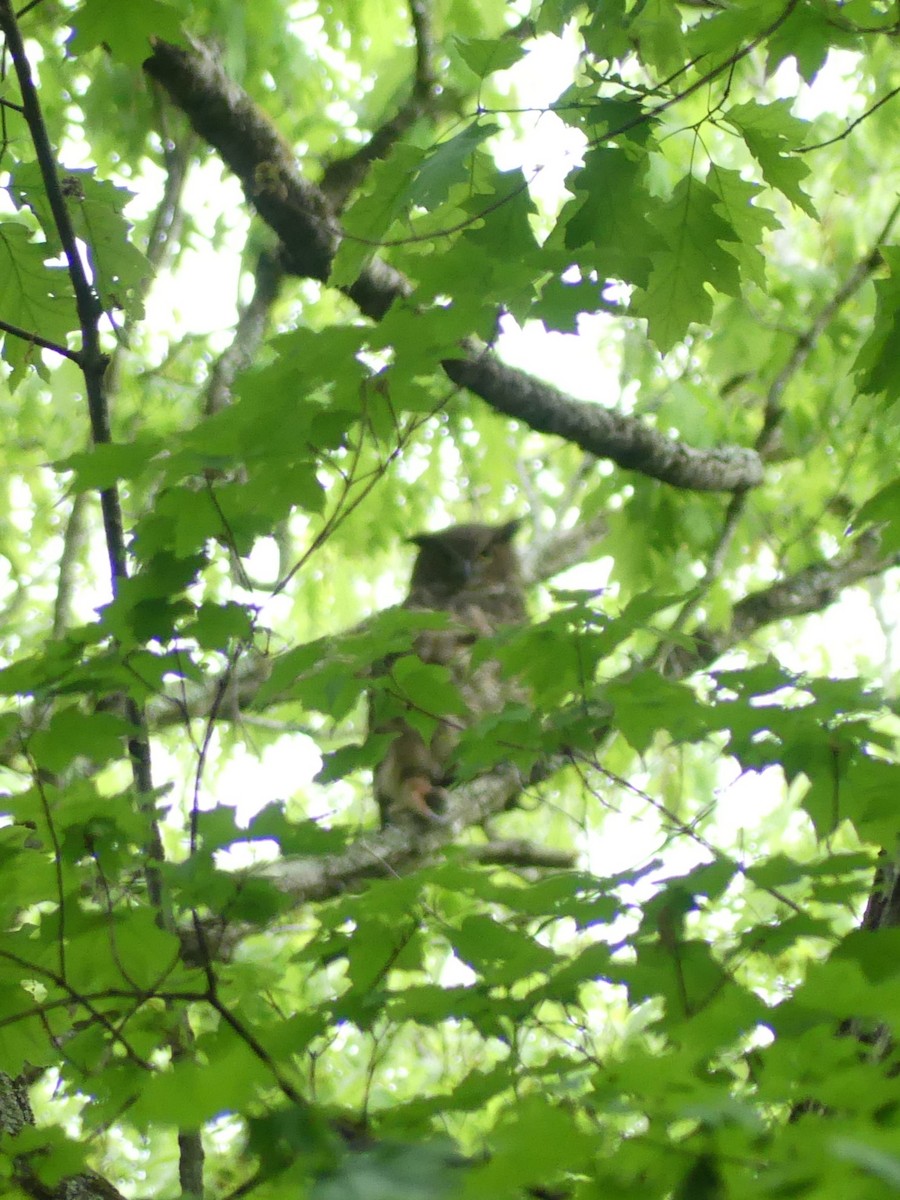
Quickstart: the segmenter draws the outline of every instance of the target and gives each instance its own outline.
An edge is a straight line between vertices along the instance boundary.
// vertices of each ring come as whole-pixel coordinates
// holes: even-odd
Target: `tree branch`
[[[463,830],[503,810],[522,790],[522,781],[517,771],[508,767],[501,767],[452,791],[449,796],[446,824],[423,829],[393,826],[361,834],[345,851],[331,856],[287,858],[255,868],[251,873],[263,876],[298,903],[329,898],[366,879],[405,874],[433,859],[446,846],[458,841]],[[550,866],[572,865],[557,859]],[[483,848],[482,853],[489,858],[490,852]]]
[[[874,240],[868,253],[858,262],[848,277],[816,315],[807,329],[797,335],[794,346],[786,362],[768,389],[764,411],[763,424],[756,442],[756,449],[762,460],[770,457],[777,445],[778,437],[777,431],[783,416],[783,395],[790,381],[802,367],[821,335],[842,307],[856,292],[881,262],[880,247],[887,238],[900,210],[899,200]],[[722,570],[727,553],[747,504],[748,493],[740,490],[732,496],[725,513],[719,533],[696,593],[683,605],[671,627],[671,633],[684,629],[710,586]]]
[[[270,121],[242,89],[228,77],[210,49],[196,41],[187,50],[156,39],[153,54],[143,63],[145,71],[164,87],[197,132],[215,150],[240,181],[248,199],[281,241],[285,269],[298,276],[326,282],[341,237],[334,209],[322,190],[299,174],[293,152]],[[398,296],[408,295],[411,289],[400,273],[378,259],[369,264],[347,292],[363,313],[378,321]]]
[[[11,1141],[8,1145],[12,1160],[13,1178],[17,1187],[17,1192],[38,1200],[125,1200],[124,1196],[109,1182],[92,1171],[67,1177],[53,1187],[48,1186],[38,1175],[31,1163],[31,1156],[14,1154],[15,1142]],[[13,1138],[23,1129],[35,1125],[24,1079],[10,1077],[6,1072],[0,1071],[0,1132]]]
[[[822,611],[837,600],[842,590],[900,564],[900,552],[885,556],[880,552],[878,534],[867,532],[860,536],[849,552],[830,561],[814,563],[760,591],[750,594],[734,606],[731,624],[721,631],[702,627],[693,633],[694,649],[673,648],[667,659],[666,674],[681,678],[707,666],[729,649],[774,622]]]
[[[80,353],[43,337],[35,332],[27,330],[4,320],[0,320],[0,331],[28,342],[66,358],[80,366],[82,357]]]
[[[446,360],[441,364],[451,380],[481,396],[495,410],[520,420],[539,432],[553,434],[575,444],[596,457],[609,459],[624,469],[634,470],[673,486],[700,491],[733,491],[756,487],[762,480],[762,462],[754,450],[737,446],[701,451],[657,432],[638,419],[592,403],[571,399],[558,389],[500,361],[496,356],[487,351],[462,359]]]
[[[432,106],[435,95],[435,77],[432,63],[434,50],[430,11],[426,0],[408,0],[415,37],[416,61],[414,77],[410,95],[394,116],[377,128],[367,142],[350,155],[333,161],[326,167],[321,182],[321,187],[336,211],[340,211],[349,196],[364,180],[372,163],[385,157],[407,130],[421,118],[427,116]]]
[[[326,282],[340,241],[340,226],[333,206],[323,191],[299,174],[292,152],[266,116],[223,71],[208,49],[197,44],[186,50],[158,41],[143,68],[166,88],[200,135],[218,151],[226,165],[237,175],[249,200],[282,241],[286,271]],[[679,487],[701,490],[739,490],[759,485],[763,468],[755,451],[737,447],[708,451],[696,450],[642,425],[637,419],[565,397],[560,391],[500,362],[489,350],[441,364],[453,381],[473,391],[499,412],[517,417],[539,431],[553,433],[577,443],[591,453]],[[412,294],[411,284],[395,269],[374,256],[347,292],[364,315],[378,321],[396,299]]]
[[[48,135],[12,0],[0,0],[0,23],[16,73],[22,100],[23,111],[35,152],[55,226],[62,246],[74,292],[82,340],[79,364],[85,381],[92,438],[95,445],[111,444],[112,440],[104,378],[108,361],[100,345],[99,322],[102,312],[99,300],[88,278],[79,252],[74,229],[57,173],[56,161]],[[127,560],[121,504],[117,486],[100,490],[101,507],[113,596],[117,595],[119,584],[127,578]],[[153,789],[149,742],[144,713],[131,696],[125,699],[126,715],[136,731],[129,741],[129,753],[136,792],[143,798],[148,812],[153,810]],[[163,853],[158,826],[151,820],[151,843],[148,847],[147,884],[154,905],[159,908],[163,899],[157,869],[149,864],[162,861]]]
[[[680,678],[704,668],[728,650],[769,624],[821,611],[836,600],[842,590],[900,564],[900,552],[887,556],[879,553],[876,535],[861,535],[851,553],[831,560],[813,563],[798,572],[744,598],[735,605],[731,624],[725,629],[700,628],[693,634],[694,648],[673,647],[666,660],[666,672]],[[148,704],[148,719],[155,730],[208,715],[221,684],[217,676],[200,683],[181,683],[177,691],[159,695]],[[222,716],[236,715],[250,705],[271,670],[271,659],[248,654],[237,664],[229,682],[228,702],[222,705]],[[548,555],[536,563],[530,575],[531,583],[584,561],[586,543],[577,536],[577,527],[566,541],[572,557]],[[600,535],[598,528],[587,538],[587,546],[593,546]]]
[[[57,588],[53,613],[52,637],[59,639],[71,625],[76,573],[80,553],[87,539],[86,521],[88,492],[77,492],[74,497],[63,537],[63,545],[59,563]]]
[[[282,267],[267,252],[263,252],[258,260],[254,278],[255,282],[254,292],[247,306],[241,311],[231,343],[218,358],[212,368],[206,388],[204,407],[207,416],[218,412],[230,402],[235,377],[252,362],[264,337],[270,311],[277,296],[283,273]]]
[[[757,450],[765,459],[773,448],[777,428],[783,416],[783,395],[789,383],[805,362],[823,332],[840,309],[859,289],[881,262],[880,246],[887,239],[900,211],[900,199],[891,210],[882,228],[874,239],[870,250],[856,265],[846,280],[818,313],[807,329],[797,337],[790,356],[770,386],[766,398],[763,425],[756,443]]]

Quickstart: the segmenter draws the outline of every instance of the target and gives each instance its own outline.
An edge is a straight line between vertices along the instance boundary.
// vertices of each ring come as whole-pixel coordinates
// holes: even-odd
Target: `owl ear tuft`
[[[523,518],[514,518],[497,529],[493,540],[495,544],[504,544],[510,541],[521,527],[523,523]]]

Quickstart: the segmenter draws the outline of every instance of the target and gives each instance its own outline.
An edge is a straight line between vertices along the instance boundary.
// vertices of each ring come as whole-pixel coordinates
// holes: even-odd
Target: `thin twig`
[[[16,337],[57,354],[72,361],[78,366],[82,366],[82,355],[78,352],[43,337],[34,331],[30,331],[4,320],[0,320],[0,331]]]

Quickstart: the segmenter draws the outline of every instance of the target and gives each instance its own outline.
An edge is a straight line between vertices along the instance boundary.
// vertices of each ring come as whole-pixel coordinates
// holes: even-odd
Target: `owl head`
[[[410,539],[419,549],[411,579],[410,600],[434,608],[452,607],[460,599],[489,608],[496,607],[490,600],[505,596],[508,600],[521,594],[518,558],[511,542],[522,521],[516,519],[499,526],[479,524],[461,524],[436,532],[416,535]],[[517,614],[511,611],[508,619],[515,619]]]

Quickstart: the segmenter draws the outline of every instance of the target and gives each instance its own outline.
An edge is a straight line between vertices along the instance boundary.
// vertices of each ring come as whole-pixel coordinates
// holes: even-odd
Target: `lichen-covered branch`
[[[143,69],[161,84],[186,115],[194,129],[215,150],[240,181],[249,200],[281,241],[284,267],[293,274],[326,282],[341,234],[334,209],[322,190],[304,178],[298,170],[293,152],[269,120],[240,87],[229,78],[210,49],[198,42],[185,49],[158,40]],[[348,293],[366,315],[379,320],[398,296],[408,294],[409,286],[398,272],[377,260],[367,266]]]
[[[442,365],[450,378],[487,401],[495,410],[519,420],[539,432],[553,434],[575,444],[596,457],[607,458],[623,468],[636,471],[676,487],[700,491],[735,491],[756,487],[762,480],[762,463],[754,450],[735,446],[702,451],[664,435],[638,419],[594,403],[575,400],[525,372],[507,365],[487,351],[461,359],[446,360]]]
[[[494,771],[455,790],[450,797],[447,823],[422,830],[395,826],[363,833],[343,852],[330,856],[284,859],[256,869],[255,874],[262,874],[297,902],[320,900],[340,894],[352,884],[357,885],[366,879],[406,873],[428,862],[446,846],[458,841],[462,831],[505,809],[522,788],[522,779],[513,768],[498,768]],[[552,865],[562,865],[557,859]]]
[[[862,534],[848,553],[828,561],[811,564],[792,575],[749,595],[735,605],[731,622],[725,629],[713,630],[702,627],[693,633],[694,647],[690,652],[680,647],[673,648],[666,665],[667,672],[679,678],[707,666],[726,651],[772,623],[822,611],[837,600],[842,590],[900,564],[900,552],[887,556],[881,552],[877,533]]]
[[[15,1138],[24,1128],[35,1125],[25,1081],[20,1077],[15,1078],[0,1070],[0,1132],[11,1139],[5,1145],[12,1172],[9,1182],[15,1185],[15,1195],[32,1197],[36,1200],[125,1200],[121,1193],[105,1179],[92,1171],[65,1178],[54,1186],[49,1186],[38,1173],[31,1156],[24,1153],[16,1155]]]
[[[166,88],[200,135],[214,147],[241,182],[248,198],[281,240],[287,271],[326,282],[340,239],[340,228],[335,209],[323,190],[301,176],[292,151],[266,116],[226,74],[208,48],[196,44],[186,50],[159,41],[144,68]],[[516,417],[535,429],[571,440],[593,454],[678,487],[699,490],[741,490],[757,486],[763,477],[760,459],[753,449],[734,447],[699,451],[646,426],[637,418],[573,399],[522,372],[505,366],[490,350],[479,350],[442,364],[450,379],[476,394],[497,411]],[[395,299],[412,294],[410,282],[388,264],[374,256],[347,292],[365,315],[378,321]]]

